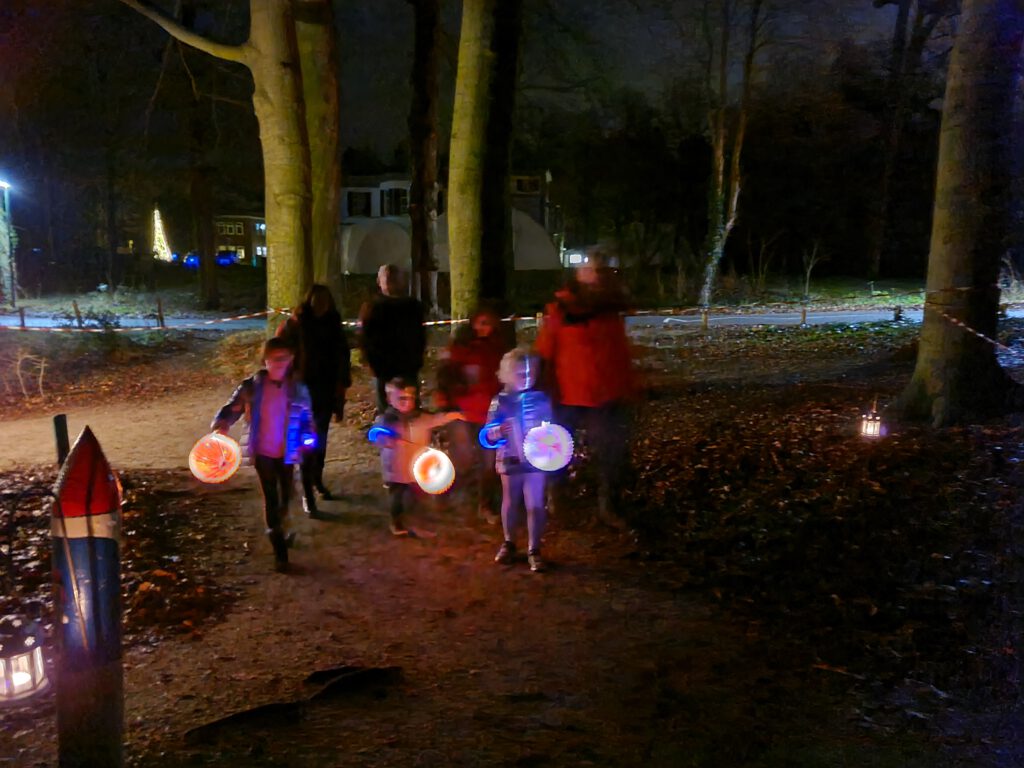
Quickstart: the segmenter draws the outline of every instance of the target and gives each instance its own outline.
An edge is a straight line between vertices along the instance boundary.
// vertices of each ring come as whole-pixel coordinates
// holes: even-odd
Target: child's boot
[[[528,562],[531,571],[537,573],[546,571],[546,565],[541,557],[539,549],[533,549],[528,552]]]
[[[511,564],[515,555],[515,545],[511,540],[503,542],[494,559],[496,564],[506,565]]]
[[[280,528],[269,529],[267,534],[273,550],[275,558],[275,570],[282,573],[288,571],[288,546],[286,538],[283,532]]]

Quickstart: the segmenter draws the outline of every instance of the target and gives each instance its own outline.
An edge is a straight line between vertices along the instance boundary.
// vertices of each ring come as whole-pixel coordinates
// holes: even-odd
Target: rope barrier
[[[290,315],[292,310],[284,308],[269,308],[263,311],[227,317],[180,323],[173,325],[119,326],[79,327],[69,326],[47,327],[23,325],[0,325],[0,330],[67,333],[120,333],[196,329],[272,315]],[[669,317],[706,315],[716,311],[742,311],[743,307],[734,307],[726,305],[718,305],[714,307],[676,307],[636,310],[625,314],[634,317],[656,316]],[[862,299],[864,296],[850,295],[830,299],[782,301],[752,307],[787,306],[808,308],[815,305],[828,304],[844,300]],[[986,290],[990,288],[966,287],[955,287],[930,291],[920,290],[885,295],[886,300],[904,297],[926,297],[940,293]],[[426,327],[452,326],[466,323],[469,319],[440,319],[423,322]],[[502,318],[502,322],[514,322],[524,320],[536,320],[534,315],[512,315]],[[357,328],[362,324],[357,320],[342,320],[343,326]]]

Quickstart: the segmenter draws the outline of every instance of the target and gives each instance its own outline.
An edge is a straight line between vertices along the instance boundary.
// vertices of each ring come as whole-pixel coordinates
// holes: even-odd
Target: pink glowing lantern
[[[217,432],[213,432],[201,438],[193,447],[189,455],[189,467],[194,476],[203,483],[224,483],[235,474],[241,463],[242,454],[239,444],[229,436]]]
[[[570,433],[562,426],[548,422],[543,422],[529,431],[524,439],[523,448],[524,456],[531,465],[540,470],[550,472],[562,469],[569,463],[573,455],[574,445]]]
[[[455,477],[455,468],[450,458],[444,452],[431,448],[427,448],[416,457],[413,464],[413,476],[420,488],[427,493],[436,495],[446,492],[453,484]]]

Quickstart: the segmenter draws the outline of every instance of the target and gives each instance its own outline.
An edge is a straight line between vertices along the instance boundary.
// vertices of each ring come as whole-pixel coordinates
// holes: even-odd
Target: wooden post
[[[536,315],[536,325],[538,333],[541,329],[543,324],[543,316],[544,318],[543,312],[537,312]]]
[[[701,327],[703,331],[707,331],[709,328],[709,311],[705,308],[701,313]]]
[[[123,764],[124,694],[121,630],[122,616],[120,589],[120,485],[91,430],[86,426],[68,455],[57,478],[51,524],[53,541],[54,623],[57,652],[55,670],[58,758],[59,768],[120,768]]]
[[[26,329],[25,309],[23,306],[18,308],[20,321],[20,326],[22,330]]]
[[[58,414],[53,417],[54,430],[56,443],[58,468],[63,466],[70,449],[66,414]]]
[[[77,301],[73,301],[72,303],[77,325],[81,329],[83,326],[83,321],[82,317]]]
[[[165,321],[163,312],[162,301],[160,297],[157,297],[157,312],[158,324],[160,328],[165,328]]]
[[[800,324],[802,327],[807,325],[807,310],[806,306],[801,308],[801,317]]]

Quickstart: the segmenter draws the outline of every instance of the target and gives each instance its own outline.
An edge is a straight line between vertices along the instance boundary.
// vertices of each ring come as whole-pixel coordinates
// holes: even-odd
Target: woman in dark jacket
[[[329,427],[332,414],[339,423],[343,417],[346,390],[351,386],[350,353],[341,318],[329,288],[321,284],[313,284],[305,298],[278,330],[277,335],[288,339],[296,351],[295,369],[310,392],[317,439],[316,447],[306,455],[301,466],[304,511],[313,518],[319,515],[313,490],[318,491],[321,497],[328,500],[334,497],[324,484],[323,475]]]

